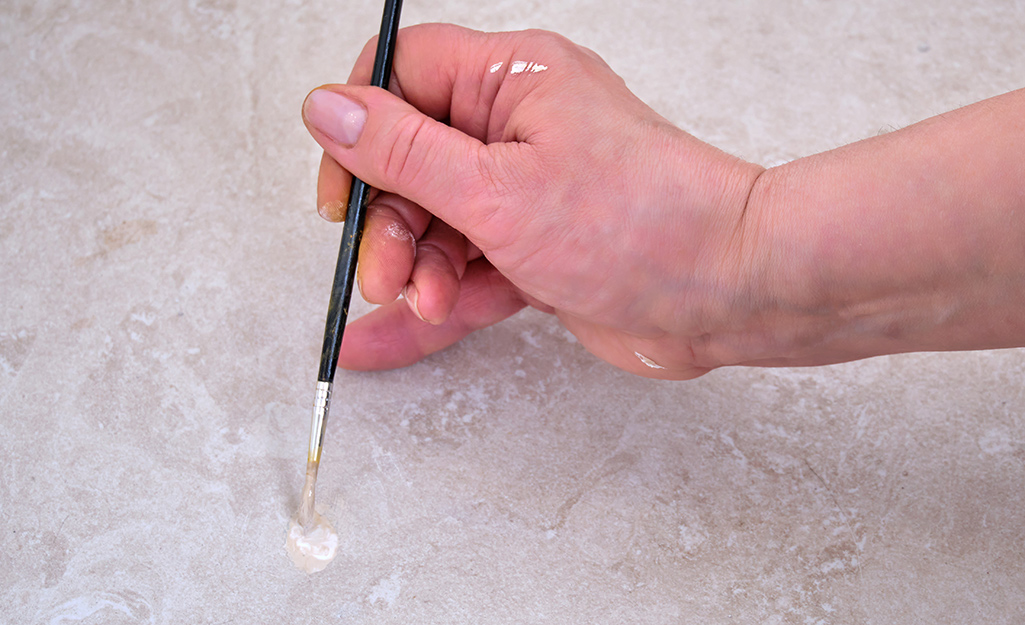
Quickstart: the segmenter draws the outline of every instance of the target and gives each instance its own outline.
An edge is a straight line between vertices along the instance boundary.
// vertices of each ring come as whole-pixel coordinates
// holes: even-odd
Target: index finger
[[[559,53],[552,43],[568,42],[555,35],[538,31],[513,33],[486,33],[448,24],[423,24],[400,29],[398,37],[389,89],[423,113],[483,142],[520,140],[506,129],[514,103],[528,91],[547,81],[506,81],[518,74],[538,74],[548,67],[545,60]],[[351,85],[369,85],[376,47],[376,37],[368,42],[358,58],[347,82]],[[517,61],[521,57],[530,61],[518,61],[524,66],[518,69]]]

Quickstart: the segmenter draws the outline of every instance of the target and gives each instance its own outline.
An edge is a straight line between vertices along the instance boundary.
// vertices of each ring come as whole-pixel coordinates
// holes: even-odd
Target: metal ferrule
[[[310,439],[308,458],[309,462],[319,462],[324,431],[329,410],[331,392],[333,386],[331,382],[318,381],[311,424]]]

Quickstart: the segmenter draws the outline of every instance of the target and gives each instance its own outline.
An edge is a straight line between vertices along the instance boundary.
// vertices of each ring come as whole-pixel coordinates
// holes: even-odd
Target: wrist
[[[898,343],[906,332],[896,325],[909,294],[903,289],[901,277],[877,268],[868,272],[861,261],[875,252],[858,233],[873,226],[850,218],[843,210],[836,210],[842,191],[843,174],[823,175],[818,155],[767,170],[753,183],[727,256],[735,285],[731,297],[721,300],[718,315],[723,321],[705,342],[704,358],[714,365],[796,366],[826,364],[905,350]]]
[[[899,352],[980,349],[1020,345],[1025,335],[1025,296],[1020,286],[1025,279],[1025,236],[1017,226],[1022,205],[1020,166],[1012,156],[1021,146],[1008,133],[997,103],[965,109],[886,135],[792,162],[765,172],[755,183],[737,231],[740,292],[748,296],[728,303],[721,331],[710,337],[706,356],[718,364],[819,365]]]
[[[661,342],[668,352],[675,352],[702,371],[735,363],[735,340],[746,341],[740,335],[761,303],[763,286],[753,264],[758,258],[759,237],[749,218],[750,203],[756,199],[767,169],[732,156],[675,128],[663,136],[664,147],[660,152],[658,200],[672,220],[662,228],[663,248],[647,255],[663,261],[652,282],[659,285],[660,296],[648,307],[662,335]]]

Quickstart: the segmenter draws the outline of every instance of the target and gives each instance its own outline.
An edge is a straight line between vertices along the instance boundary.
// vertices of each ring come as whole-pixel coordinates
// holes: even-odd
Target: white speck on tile
[[[360,615],[361,611],[360,605],[355,602],[347,602],[339,609],[338,616],[341,619],[355,619]]]
[[[698,548],[707,539],[707,535],[703,531],[681,524],[678,528],[680,544],[684,551],[691,552]]]
[[[132,313],[129,318],[133,321],[137,321],[141,322],[147,326],[151,326],[156,319],[156,313],[149,311],[151,312],[136,313]]]
[[[988,455],[994,455],[1008,453],[1014,451],[1015,447],[1015,441],[1011,439],[1007,432],[997,428],[989,428],[978,440],[978,445],[983,452]]]
[[[373,587],[367,597],[367,602],[372,605],[379,601],[384,601],[390,609],[397,599],[400,593],[402,584],[401,585],[400,574],[396,572],[389,577],[381,580]]]
[[[845,565],[843,561],[839,559],[837,559],[824,563],[820,569],[823,574],[827,574],[831,572],[845,569]]]
[[[532,347],[536,348],[540,348],[540,343],[533,333],[529,331],[523,331],[520,335],[521,339]]]

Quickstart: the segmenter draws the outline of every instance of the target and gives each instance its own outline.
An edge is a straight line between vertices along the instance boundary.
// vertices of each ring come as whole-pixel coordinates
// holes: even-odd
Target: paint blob
[[[319,461],[308,461],[305,483],[302,490],[300,508],[290,521],[285,545],[286,551],[296,566],[307,573],[322,571],[335,557],[338,545],[338,536],[331,524],[314,509],[316,480],[319,467]]]
[[[288,533],[286,541],[286,550],[296,567],[308,573],[320,572],[335,558],[339,541],[338,536],[331,524],[321,515],[314,511],[312,521],[306,531],[296,516],[289,523]]]

